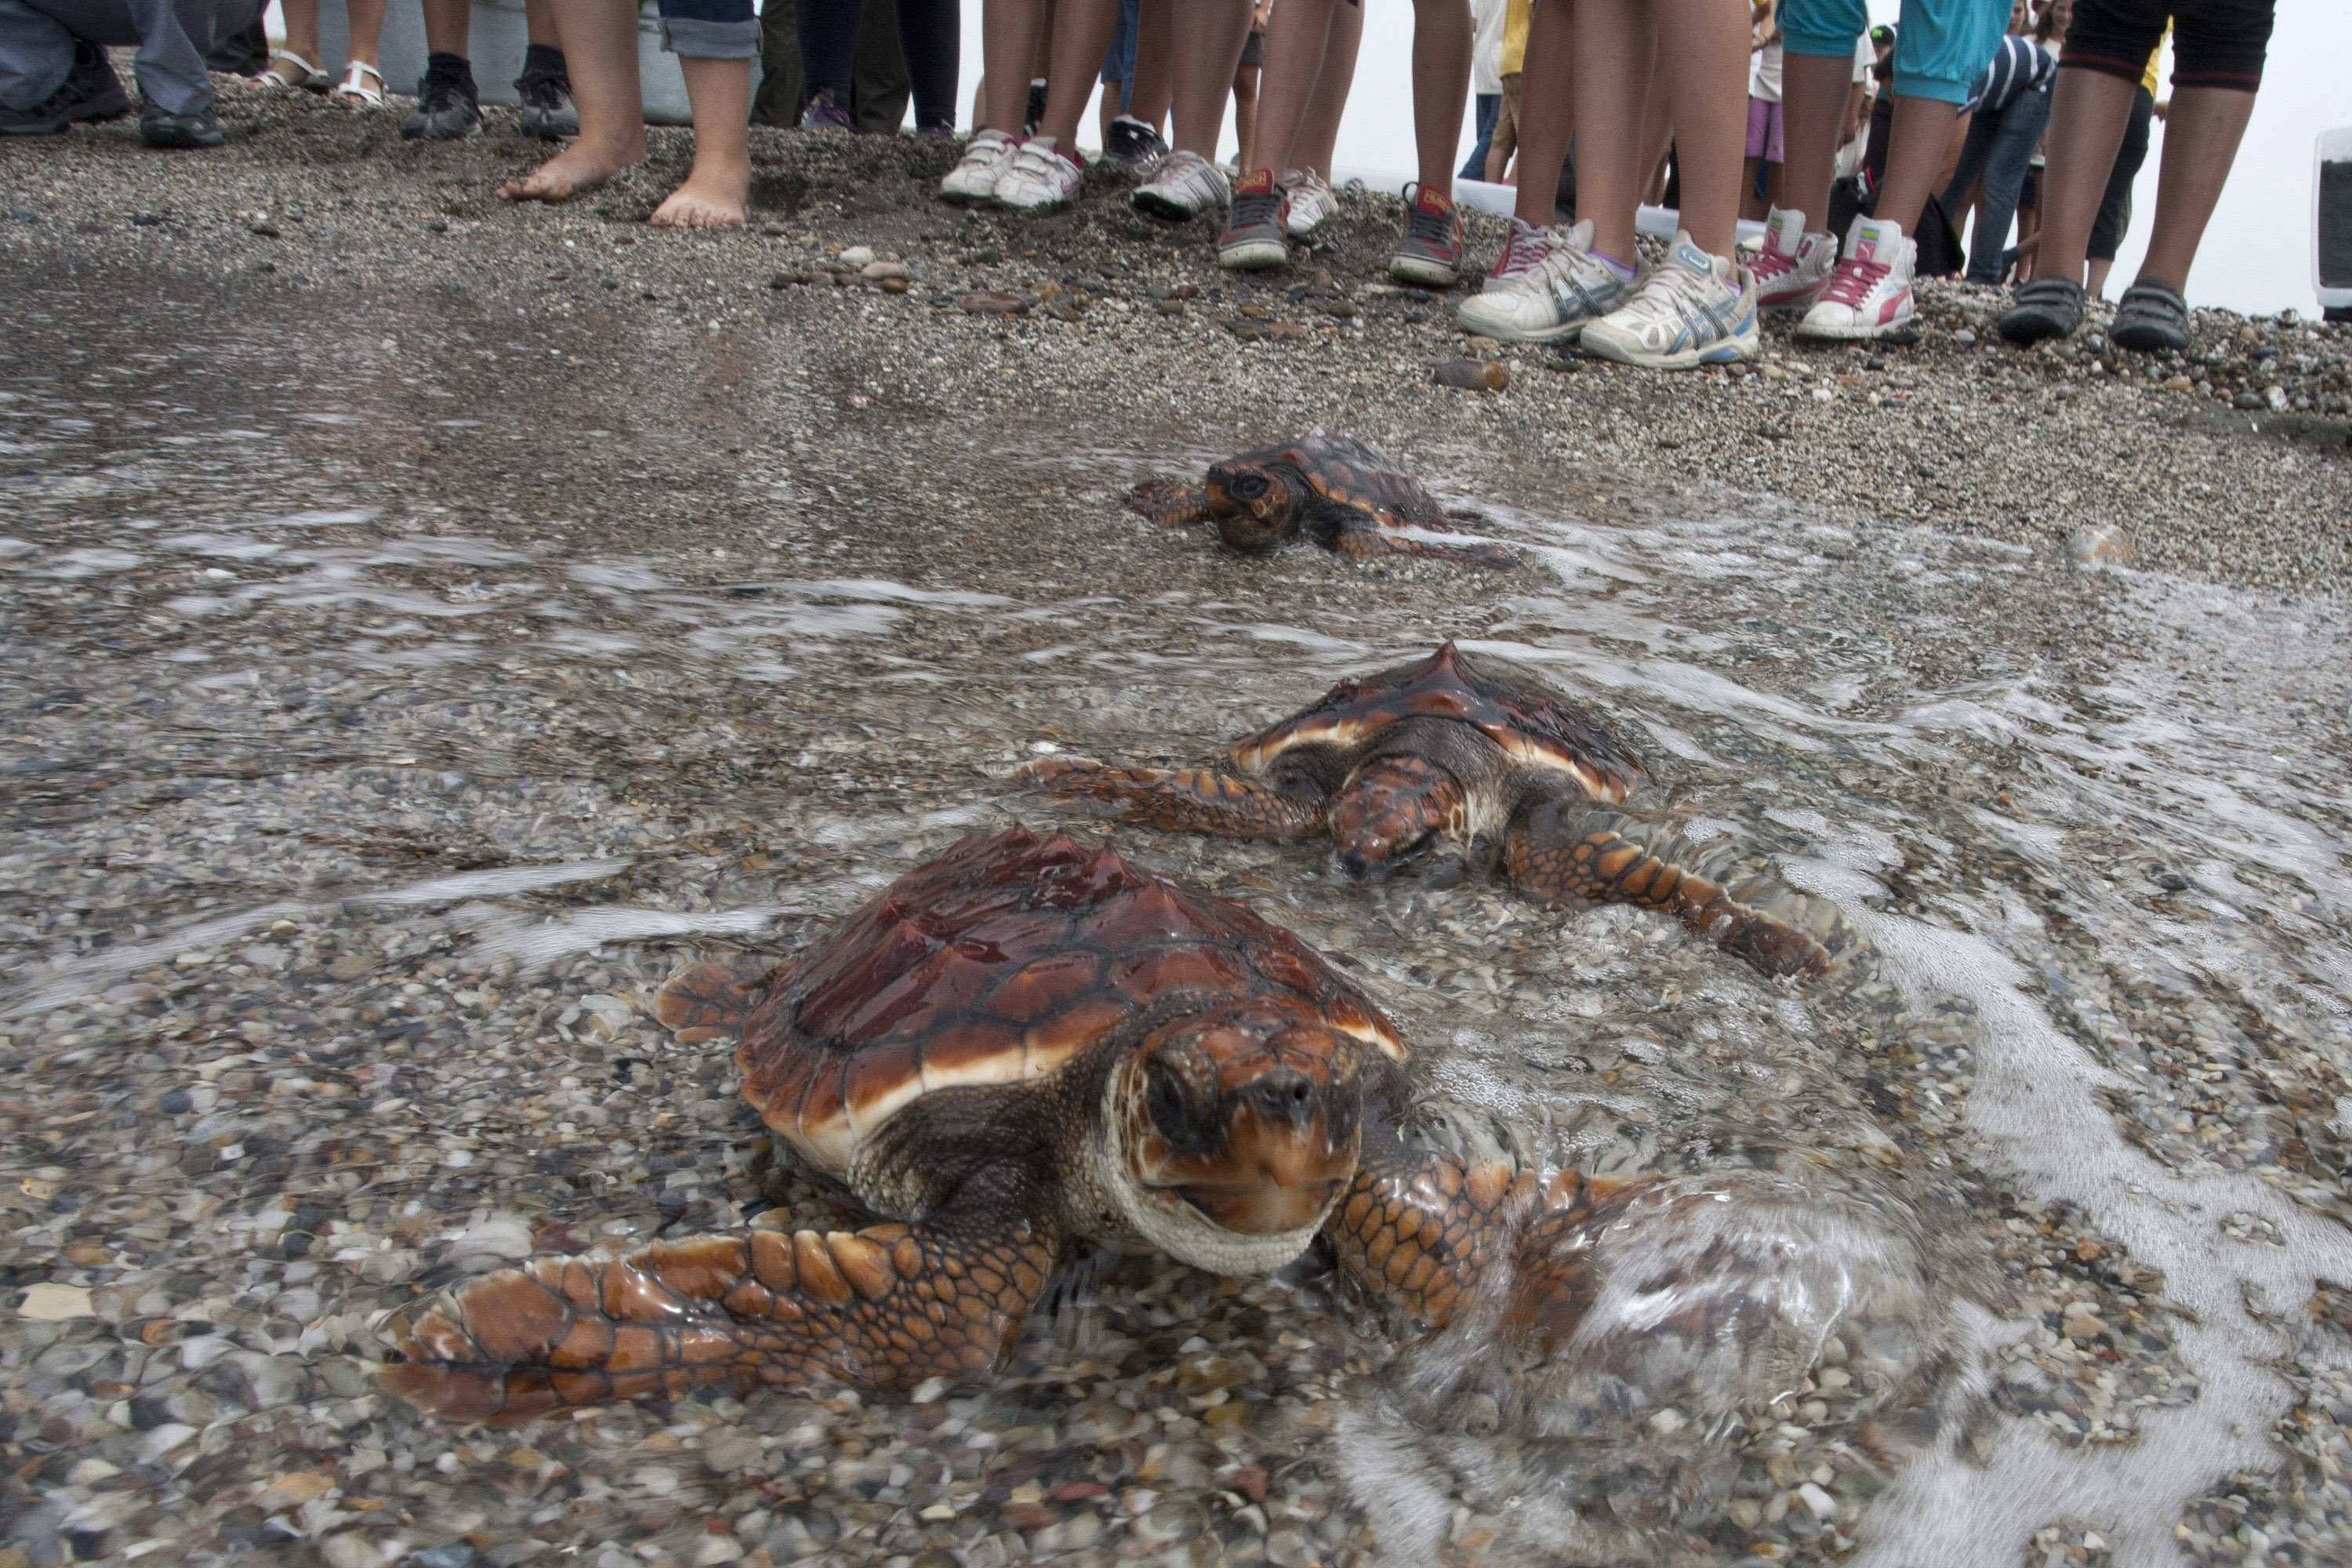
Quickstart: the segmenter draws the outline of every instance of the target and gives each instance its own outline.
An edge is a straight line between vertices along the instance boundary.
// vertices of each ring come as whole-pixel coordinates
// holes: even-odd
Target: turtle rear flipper
[[[1681,844],[1672,831],[1622,809],[1576,799],[1549,799],[1524,807],[1512,820],[1504,841],[1504,867],[1514,884],[1540,900],[1570,903],[1620,902],[1664,910],[1727,952],[1771,975],[1822,974],[1835,963],[1831,945],[1843,928],[1833,906],[1791,888],[1767,871],[1729,887],[1697,869],[1702,859]]]
[[[1127,507],[1155,522],[1171,527],[1206,521],[1210,514],[1206,492],[1201,486],[1172,479],[1160,478],[1144,481],[1132,488],[1126,498]]]
[[[962,1378],[988,1371],[1044,1289],[1055,1262],[1058,1237],[1033,1184],[1000,1169],[968,1183],[956,1200],[928,1220],[843,1232],[750,1230],[657,1242],[621,1257],[547,1258],[486,1276],[436,1300],[394,1331],[399,1356],[381,1374],[388,1390],[443,1420],[509,1423],[565,1408],[725,1385],[742,1393],[761,1384],[809,1390],[837,1383],[871,1390],[909,1387],[934,1376]]]
[[[732,966],[716,962],[695,964],[675,975],[657,992],[653,1007],[655,1017],[684,1045],[738,1036],[757,998],[757,987],[766,970],[764,965]]]

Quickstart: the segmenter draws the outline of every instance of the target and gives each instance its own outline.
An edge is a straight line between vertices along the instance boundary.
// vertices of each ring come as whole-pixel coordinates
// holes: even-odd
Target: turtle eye
[[[1268,488],[1268,482],[1263,475],[1244,472],[1231,479],[1227,486],[1228,493],[1236,500],[1245,503],[1255,500],[1265,494]]]
[[[1194,1133],[1183,1088],[1174,1073],[1154,1062],[1147,1069],[1147,1108],[1155,1128],[1172,1142],[1184,1143],[1192,1142]]]

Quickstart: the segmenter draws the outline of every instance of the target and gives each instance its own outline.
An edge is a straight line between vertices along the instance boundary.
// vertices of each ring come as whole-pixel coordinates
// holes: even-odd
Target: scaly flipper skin
[[[766,969],[749,965],[740,970],[717,963],[694,965],[666,983],[656,997],[654,1016],[683,1044],[692,1045],[737,1036]]]
[[[1516,1330],[1536,1329],[1547,1346],[1563,1342],[1591,1302],[1587,1247],[1569,1245],[1573,1233],[1605,1218],[1649,1184],[1588,1176],[1570,1169],[1542,1177],[1498,1150],[1427,1148],[1386,1161],[1368,1159],[1325,1227],[1342,1268],[1402,1317],[1440,1330],[1470,1303],[1488,1272],[1507,1261],[1512,1267],[1504,1321]]]
[[[1517,565],[1520,558],[1507,547],[1489,544],[1448,545],[1394,534],[1372,527],[1352,526],[1339,529],[1332,546],[1338,553],[1360,562],[1396,556],[1442,561],[1477,568],[1507,568]]]
[[[1833,959],[1823,939],[1836,931],[1835,911],[1765,874],[1728,889],[1689,865],[1670,832],[1618,809],[1572,798],[1534,802],[1515,816],[1504,837],[1503,865],[1513,884],[1539,900],[1570,904],[1619,902],[1665,910],[1690,930],[1769,975],[1816,974],[1828,971]]]
[[[1318,830],[1324,822],[1321,803],[1283,795],[1258,782],[1209,770],[1111,767],[1083,758],[1048,758],[1024,764],[1014,776],[1065,798],[1091,800],[1113,805],[1119,820],[1165,830],[1280,841],[1298,838]]]
[[[1200,486],[1171,479],[1156,479],[1138,484],[1128,493],[1127,506],[1155,523],[1170,526],[1181,526],[1208,521],[1210,514],[1206,491]]]
[[[936,1374],[961,1379],[988,1371],[1053,1274],[1058,1240],[1033,1186],[1022,1178],[982,1176],[929,1221],[844,1233],[749,1231],[658,1242],[620,1258],[548,1258],[479,1279],[431,1303],[397,1334],[402,1360],[384,1368],[384,1386],[442,1420],[510,1423],[562,1409],[651,1394],[676,1396],[704,1386],[907,1388]]]

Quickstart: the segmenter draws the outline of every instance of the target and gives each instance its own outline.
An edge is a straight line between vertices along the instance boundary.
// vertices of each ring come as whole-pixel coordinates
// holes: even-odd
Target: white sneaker
[[[1225,174],[1208,160],[1192,152],[1179,149],[1162,160],[1150,179],[1138,187],[1130,200],[1136,209],[1173,221],[1187,221],[1214,208],[1222,209],[1229,200],[1229,185]]]
[[[1330,184],[1314,169],[1295,169],[1283,172],[1278,181],[1288,195],[1288,206],[1286,217],[1286,231],[1293,239],[1303,239],[1312,235],[1336,210],[1336,197]]]
[[[1916,331],[1913,279],[1916,247],[1894,222],[1858,216],[1850,231],[1845,249],[1819,302],[1811,307],[1795,330],[1799,337],[1841,341],[1913,338]]]
[[[1510,342],[1549,342],[1577,337],[1593,321],[1632,299],[1640,280],[1622,279],[1612,267],[1591,252],[1595,225],[1588,219],[1565,231],[1552,230],[1533,263],[1502,287],[1465,300],[1457,310],[1457,321],[1465,331]]]
[[[1506,243],[1482,284],[1482,292],[1497,292],[1508,287],[1510,283],[1538,264],[1560,237],[1561,230],[1531,225],[1513,216],[1510,219]]]
[[[1748,270],[1727,258],[1707,255],[1683,230],[1666,257],[1632,300],[1585,328],[1579,342],[1584,353],[1634,366],[1663,370],[1756,359],[1760,350],[1755,286]]]
[[[1824,232],[1806,232],[1803,213],[1775,207],[1768,217],[1763,247],[1750,266],[1756,283],[1759,309],[1808,309],[1819,300],[1828,285],[1835,267],[1837,248],[1834,237]]]
[[[1066,205],[1076,195],[1083,176],[1084,165],[1076,157],[1059,149],[1054,137],[1034,137],[1022,143],[997,183],[992,197],[997,205],[1019,211],[1042,211]]]
[[[986,203],[992,200],[1002,176],[1010,167],[1018,150],[1018,143],[1006,133],[993,130],[982,130],[971,137],[960,162],[942,178],[940,188],[942,198],[958,203]]]

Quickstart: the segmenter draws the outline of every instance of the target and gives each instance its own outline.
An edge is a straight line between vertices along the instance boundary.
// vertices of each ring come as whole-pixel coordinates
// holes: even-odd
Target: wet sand
[[[1978,300],[1939,290],[1919,351],[1775,353],[1765,374],[1665,379],[1515,353],[1500,395],[1430,384],[1460,342],[1439,302],[1381,283],[1393,200],[1349,197],[1330,249],[1262,284],[1219,276],[1202,234],[1133,217],[1107,172],[1072,214],[1019,223],[931,205],[939,150],[761,132],[751,231],[656,236],[638,223],[683,167],[677,137],[594,205],[509,211],[486,191],[534,153],[506,128],[448,149],[308,102],[232,105],[238,142],[209,158],[144,154],[121,126],[0,151],[9,363],[0,378],[6,707],[0,994],[4,1563],[1098,1562],[2321,1562],[2347,1551],[2347,1155],[2346,522],[2344,331],[2200,318],[2225,400],[2074,358],[1960,343]],[[1329,684],[1451,636],[1530,664],[1609,710],[1686,807],[1847,908],[1868,945],[1829,984],[1769,984],[1649,915],[1538,911],[1493,882],[1344,884],[1315,849],[1116,834],[1122,851],[1243,899],[1350,965],[1418,1043],[1432,1090],[1525,1130],[1532,1158],[1721,1186],[1734,1264],[1694,1265],[1681,1236],[1636,1238],[1683,1300],[1742,1304],[1713,1362],[1641,1341],[1498,1382],[1477,1343],[1400,1343],[1315,1260],[1253,1283],[1128,1258],[1024,1340],[1002,1380],[921,1399],[719,1395],[487,1434],[430,1426],[373,1389],[384,1312],[515,1256],[752,1223],[839,1223],[824,1196],[772,1168],[722,1052],[669,1041],[646,1006],[674,967],[737,951],[782,957],[925,854],[1014,817],[1092,828],[1001,782],[1041,750],[1194,763]],[[1521,572],[1360,568],[1309,550],[1244,561],[1121,510],[1132,481],[1318,423],[1371,440],[1530,554]],[[2137,570],[2077,565],[2068,542],[2101,524],[2129,531]],[[832,281],[850,244],[907,263],[909,290]],[[1016,296],[1021,315],[969,313],[978,291]]]

